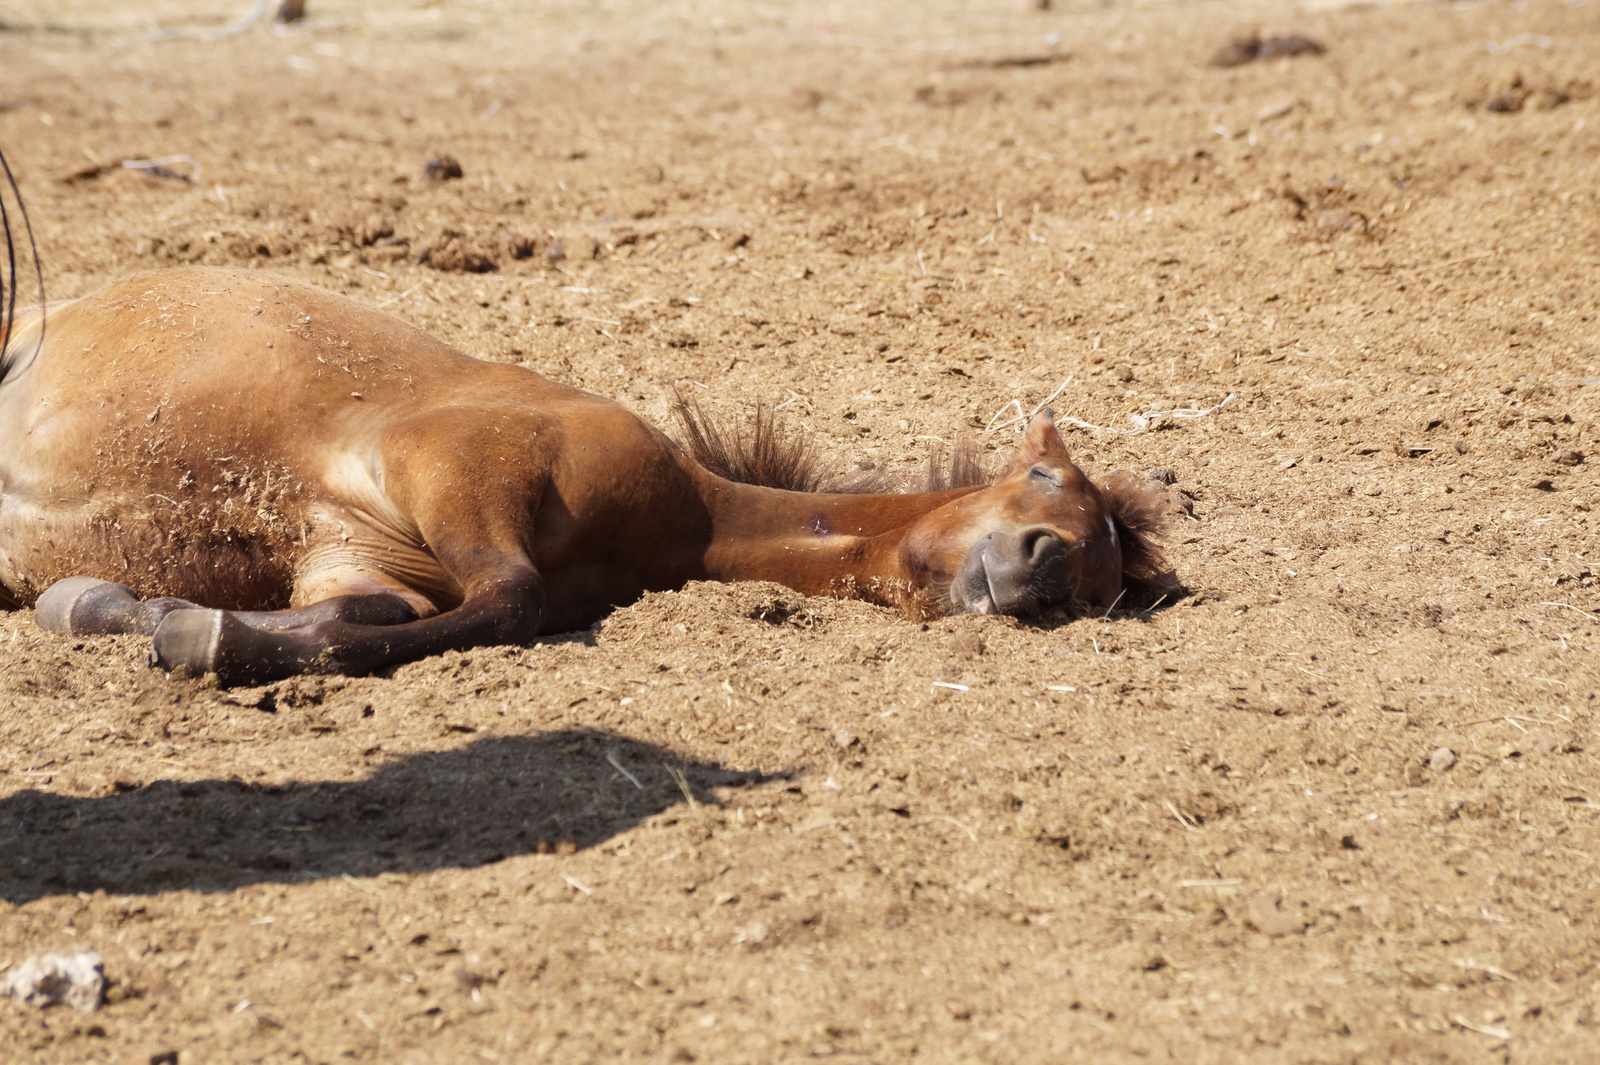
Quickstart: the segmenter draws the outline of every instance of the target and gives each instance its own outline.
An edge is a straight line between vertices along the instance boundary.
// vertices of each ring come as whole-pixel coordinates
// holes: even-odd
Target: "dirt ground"
[[[1004,456],[1025,413],[1049,399],[1086,469],[1173,470],[1185,513],[1165,536],[1183,591],[1150,609],[1034,624],[966,616],[932,623],[763,585],[695,586],[620,610],[591,633],[426,660],[371,679],[309,678],[234,692],[146,670],[143,641],[48,635],[22,610],[0,619],[0,967],[42,950],[97,948],[113,985],[96,1014],[0,1003],[0,1060],[54,1062],[877,1061],[1576,1062],[1600,1056],[1600,718],[1597,714],[1600,334],[1600,27],[1593,2],[1376,5],[894,3],[313,0],[301,27],[218,33],[247,3],[0,0],[0,140],[31,208],[52,299],[75,296],[132,271],[189,262],[258,266],[353,293],[488,359],[522,362],[663,419],[675,384],[734,419],[760,399],[805,426],[841,465],[908,470],[963,434]],[[1218,68],[1213,53],[1251,31],[1307,34],[1327,50]],[[429,179],[424,164],[446,155],[463,176]]]

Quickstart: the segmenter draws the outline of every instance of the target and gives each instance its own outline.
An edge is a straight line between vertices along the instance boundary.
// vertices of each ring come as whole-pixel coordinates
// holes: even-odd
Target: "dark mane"
[[[820,469],[818,456],[811,437],[782,425],[762,404],[757,404],[747,428],[726,430],[709,417],[698,401],[675,389],[674,414],[682,429],[682,444],[694,460],[714,474],[738,483],[801,492],[837,491],[830,484],[835,479]]]
[[[675,390],[674,415],[680,426],[683,446],[694,460],[714,474],[739,483],[791,491],[829,493],[878,493],[938,490],[989,484],[994,479],[985,466],[981,450],[974,440],[961,440],[947,455],[941,447],[931,453],[923,484],[907,484],[885,471],[865,470],[841,471],[827,467],[808,433],[786,425],[758,402],[746,426],[728,429],[709,416],[697,400]]]
[[[11,210],[6,193],[7,185],[31,253],[38,287],[41,319],[40,334],[42,341],[45,297],[42,270],[30,222],[15,177],[4,155],[0,152],[0,169],[3,173],[6,186],[0,186],[0,230],[3,234],[4,246],[4,261],[0,265],[0,380],[5,376],[4,354],[11,340],[15,323],[18,282],[17,249],[12,227]]]
[[[997,479],[979,445],[970,438],[962,438],[946,453],[943,446],[936,446],[930,454],[926,472],[925,491],[937,491],[954,488],[986,486]]]
[[[1111,508],[1123,555],[1124,584],[1133,599],[1149,599],[1152,595],[1171,590],[1174,582],[1164,551],[1152,538],[1164,527],[1171,513],[1171,503],[1150,481],[1127,472],[1113,473],[1101,489]]]

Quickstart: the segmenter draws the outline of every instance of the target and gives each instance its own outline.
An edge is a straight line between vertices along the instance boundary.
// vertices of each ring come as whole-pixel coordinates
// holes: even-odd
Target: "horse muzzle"
[[[968,553],[951,584],[950,598],[957,612],[1026,616],[1038,614],[1073,597],[1074,583],[1070,556],[1073,550],[1051,527],[1034,526],[1014,530],[991,532],[979,540]]]

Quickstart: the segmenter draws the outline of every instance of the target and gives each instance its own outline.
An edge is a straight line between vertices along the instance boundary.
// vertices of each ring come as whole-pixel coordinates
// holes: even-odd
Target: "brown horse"
[[[952,612],[1034,615],[1075,599],[1106,608],[1159,575],[1163,561],[1148,537],[1158,508],[1134,479],[1096,486],[1070,460],[1048,411],[1033,418],[1011,468],[995,482],[913,494],[803,492],[739,483],[706,467],[738,465],[702,431],[691,432],[688,451],[619,405],[516,367],[476,360],[382,312],[326,290],[259,273],[193,268],[135,276],[50,311],[42,340],[40,313],[18,313],[0,357],[0,604],[35,607],[39,625],[71,633],[150,633],[156,664],[216,673],[226,683],[258,682],[306,671],[365,673],[450,649],[519,642],[588,625],[616,606],[694,580],[772,580],[806,593],[852,596]]]

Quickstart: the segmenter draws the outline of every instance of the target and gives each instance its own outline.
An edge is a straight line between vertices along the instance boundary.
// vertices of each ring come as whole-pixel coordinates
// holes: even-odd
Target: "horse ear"
[[[1053,410],[1045,408],[1034,415],[1028,423],[1021,449],[1011,468],[1012,473],[1023,471],[1042,461],[1051,461],[1059,463],[1070,463],[1070,456],[1055,424]]]

